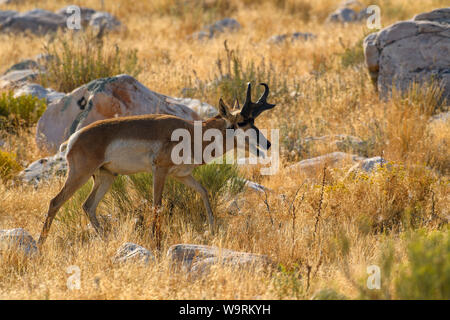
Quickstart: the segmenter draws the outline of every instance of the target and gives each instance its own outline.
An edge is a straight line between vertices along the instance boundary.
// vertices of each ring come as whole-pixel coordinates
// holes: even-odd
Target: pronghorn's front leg
[[[166,178],[168,173],[168,169],[164,167],[154,167],[153,172],[153,206],[154,214],[152,226],[152,232],[156,239],[157,247],[159,248],[161,244],[160,219],[160,212],[162,200],[162,195]]]
[[[198,192],[202,198],[203,201],[208,215],[208,218],[211,230],[214,230],[214,219],[211,207],[207,190],[191,175],[187,175],[189,176],[179,177],[175,176],[173,177],[187,186],[192,188]]]

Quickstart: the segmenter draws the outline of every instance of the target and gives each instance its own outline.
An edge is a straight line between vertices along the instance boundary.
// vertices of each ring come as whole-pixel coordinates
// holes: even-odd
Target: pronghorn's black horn
[[[252,111],[251,92],[251,83],[249,82],[248,84],[246,97],[241,113],[242,116],[246,117],[250,116],[250,115]]]
[[[255,118],[260,115],[263,111],[271,109],[275,107],[275,104],[271,104],[267,103],[266,99],[267,99],[269,92],[269,88],[267,84],[265,83],[261,83],[259,84],[265,87],[265,91],[264,92],[261,96],[256,103],[257,106],[252,110],[252,114],[253,118]]]

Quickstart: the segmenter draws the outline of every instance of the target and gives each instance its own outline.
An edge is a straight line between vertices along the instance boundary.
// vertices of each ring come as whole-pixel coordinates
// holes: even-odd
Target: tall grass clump
[[[82,85],[99,78],[109,77],[124,73],[136,77],[140,71],[137,55],[137,50],[133,49],[122,51],[117,44],[110,46],[106,46],[100,34],[95,35],[93,32],[85,31],[87,32],[73,34],[61,35],[51,42],[44,45],[44,52],[51,57],[47,62],[45,66],[47,71],[40,76],[39,80],[42,85],[47,87],[50,86],[58,91],[69,92]]]

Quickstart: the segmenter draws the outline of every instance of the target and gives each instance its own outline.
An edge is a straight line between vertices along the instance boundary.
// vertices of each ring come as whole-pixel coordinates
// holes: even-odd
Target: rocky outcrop
[[[415,82],[421,85],[434,83],[443,89],[443,98],[450,99],[450,7],[417,15],[411,20],[398,22],[366,37],[364,41],[364,51],[366,64],[370,75],[379,92],[382,97],[390,97],[393,87],[402,92],[407,92]]]
[[[99,79],[93,81],[76,89],[62,98],[49,105],[37,124],[36,142],[39,148],[50,153],[55,153],[58,149],[60,144],[69,138],[69,136],[77,130],[89,124],[99,120],[115,117],[158,113],[174,115],[189,120],[201,120],[200,116],[194,111],[170,97],[151,91],[132,77],[128,75],[119,75],[114,77]]]

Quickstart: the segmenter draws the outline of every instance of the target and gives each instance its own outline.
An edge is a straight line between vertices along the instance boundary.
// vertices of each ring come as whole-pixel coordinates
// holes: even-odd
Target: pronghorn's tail
[[[67,140],[61,144],[59,148],[59,152],[61,153],[65,153],[65,152],[67,149],[68,144],[69,140]]]

